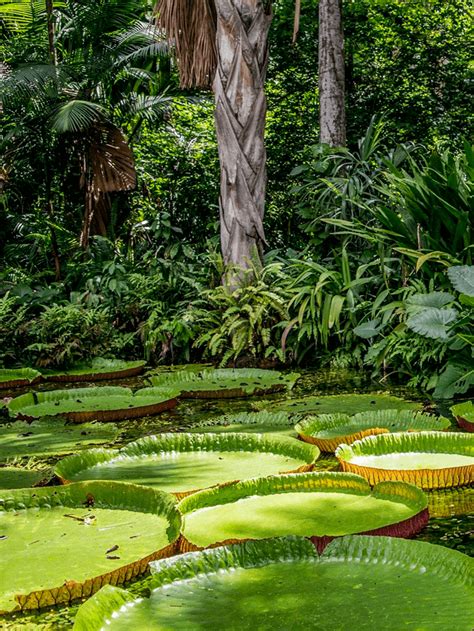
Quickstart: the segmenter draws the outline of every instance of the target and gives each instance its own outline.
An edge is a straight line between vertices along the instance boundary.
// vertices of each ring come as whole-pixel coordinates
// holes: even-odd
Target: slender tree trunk
[[[345,89],[344,46],[344,40],[342,22],[342,0],[320,0],[319,7],[319,86],[320,108],[320,142],[335,146],[344,146],[346,142]]]
[[[215,0],[217,15],[217,70],[214,83],[216,107],[215,117],[221,170],[220,205],[221,244],[224,261],[227,266],[237,266],[243,269],[248,268],[252,261],[260,262],[265,242],[263,223],[266,183],[266,152],[264,144],[264,131],[266,115],[266,101],[264,85],[268,59],[268,32],[271,20],[271,10],[268,3],[261,0]],[[230,285],[238,285],[239,276],[231,275]]]
[[[45,0],[46,13],[47,17],[48,42],[48,46],[50,61],[55,66],[57,62],[56,51],[54,43],[54,21],[53,4],[53,0]]]

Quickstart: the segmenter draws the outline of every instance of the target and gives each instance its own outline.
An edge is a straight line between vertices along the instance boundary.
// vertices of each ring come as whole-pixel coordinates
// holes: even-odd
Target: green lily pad
[[[274,476],[244,481],[199,492],[183,499],[178,507],[183,516],[183,535],[189,543],[200,548],[251,539],[262,539],[277,536],[296,535],[309,537],[323,549],[332,537],[365,532],[373,534],[390,534],[407,537],[415,534],[428,524],[427,498],[425,494],[415,486],[397,482],[382,482],[372,489],[363,477],[342,473],[318,472],[312,473]]]
[[[134,483],[157,487],[180,496],[225,482],[310,468],[319,455],[319,450],[314,446],[284,437],[271,437],[260,434],[200,434],[172,433],[142,438],[116,451],[99,449],[87,451],[65,458],[55,468],[55,474],[65,481],[92,479],[126,480]]]
[[[190,364],[163,365],[146,372],[147,377],[151,376],[160,375],[164,373],[189,371],[194,372],[200,372],[207,369],[213,369],[213,363],[194,363]]]
[[[79,608],[73,631],[97,631],[103,627],[111,631],[148,630],[198,631],[210,629],[275,631],[308,629],[333,631],[347,629],[397,631],[401,629],[470,631],[474,617],[474,560],[459,552],[428,543],[385,537],[348,536],[332,541],[320,557],[308,540],[296,537],[278,538],[263,541],[242,543],[184,555],[152,564],[152,584],[156,585],[149,598],[132,598],[126,591],[112,588],[100,592]],[[453,594],[461,605],[453,607]]]
[[[474,432],[474,404],[472,401],[468,401],[452,406],[450,409],[452,413],[455,417],[458,424],[464,431],[470,432]]]
[[[216,433],[235,432],[258,433],[285,435],[296,437],[296,433],[293,427],[293,422],[290,418],[289,414],[285,412],[279,412],[275,413],[262,411],[260,412],[233,414],[229,414],[196,426],[189,429],[190,433],[202,433],[211,432]]]
[[[391,479],[409,482],[426,489],[452,487],[470,484],[474,479],[474,437],[469,434],[446,432],[418,432],[414,433],[384,434],[367,437],[350,445],[341,444],[336,451],[336,455],[344,471],[361,474],[372,484]]]
[[[53,419],[41,419],[30,423],[21,421],[0,425],[0,463],[12,457],[36,456],[52,454],[63,455],[96,445],[115,441],[119,433],[117,426],[112,424],[87,423],[79,425],[66,425]]]
[[[109,386],[111,387],[100,387],[82,388],[33,393],[28,393],[15,398],[7,404],[10,415],[22,419],[31,419],[49,416],[61,416],[75,422],[84,422],[93,420],[110,421],[139,417],[158,413],[165,410],[170,409],[176,405],[177,390],[172,390],[145,388],[134,393],[128,388]]]
[[[0,489],[17,489],[30,487],[41,481],[45,476],[45,471],[40,471],[32,469],[23,469],[15,467],[0,467]],[[0,530],[1,528],[1,519],[0,521]]]
[[[154,387],[160,387],[176,389],[180,391],[183,398],[231,398],[262,395],[292,388],[300,375],[296,373],[284,374],[277,371],[258,369],[216,369],[214,370],[204,370],[200,372],[186,371],[180,371],[173,373],[166,373],[149,378],[150,382]]]
[[[49,606],[90,595],[108,583],[122,583],[145,571],[149,561],[174,553],[179,533],[181,520],[172,496],[152,489],[111,482],[88,482],[58,487],[0,491],[0,613]]]
[[[386,394],[344,394],[340,395],[320,396],[311,396],[298,399],[288,399],[283,401],[271,402],[259,402],[254,405],[260,409],[265,409],[269,411],[285,411],[292,414],[353,414],[370,410],[393,409],[407,409],[414,410],[421,409],[422,405],[418,402],[410,401]]]
[[[42,376],[39,371],[29,368],[22,368],[20,369],[0,369],[0,389],[7,389],[16,387],[27,386],[38,382],[42,380]]]
[[[113,359],[95,358],[88,362],[78,363],[66,370],[62,371],[43,371],[43,375],[48,381],[57,382],[70,382],[93,381],[106,380],[132,377],[141,374],[144,370],[146,362],[142,361],[128,361]]]
[[[341,443],[349,444],[366,436],[391,432],[442,430],[447,429],[450,425],[450,421],[446,418],[409,410],[396,409],[392,410],[379,410],[363,412],[350,416],[346,414],[325,414],[307,417],[294,427],[301,439],[317,445],[324,452],[334,452]]]

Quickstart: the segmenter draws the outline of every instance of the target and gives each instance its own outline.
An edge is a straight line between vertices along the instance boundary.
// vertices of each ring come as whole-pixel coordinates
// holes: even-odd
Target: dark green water
[[[449,547],[474,556],[474,488],[467,488],[450,491],[440,491],[429,494],[431,518],[428,527],[418,535],[417,539]],[[118,446],[144,436],[165,431],[177,431],[200,422],[207,421],[227,413],[252,411],[253,399],[214,401],[184,400],[175,410],[153,417],[120,422],[121,434],[113,446]],[[305,371],[302,378],[292,392],[291,398],[307,395],[326,395],[343,393],[388,392],[396,395],[421,401],[433,405],[425,395],[393,384],[389,385],[371,382],[367,375],[344,370],[328,371]],[[0,621],[0,629],[53,630],[70,629],[77,609],[75,605],[24,615],[16,615]],[[338,463],[334,457],[322,456],[317,463],[317,470],[338,470]],[[136,388],[144,386],[142,377],[126,381],[115,381],[110,383]],[[34,464],[42,468],[48,465],[53,466],[59,458],[50,456],[36,459]],[[130,587],[138,595],[146,589],[146,579],[140,579]],[[31,461],[24,460],[14,464],[32,467]],[[440,411],[446,416],[449,403],[444,402]],[[11,393],[3,392],[2,396],[22,394],[18,389]],[[281,394],[266,398],[272,400],[281,399]],[[51,383],[47,389],[54,389]]]

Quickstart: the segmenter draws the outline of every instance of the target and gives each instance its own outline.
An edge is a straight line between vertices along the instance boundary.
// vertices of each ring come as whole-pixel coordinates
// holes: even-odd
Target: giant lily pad
[[[391,479],[407,481],[425,489],[453,487],[470,484],[474,479],[474,437],[468,434],[441,432],[419,432],[413,433],[383,434],[364,438],[349,445],[340,445],[336,451],[336,455],[344,470],[362,475],[372,484]]]
[[[200,372],[186,371],[180,371],[173,373],[166,373],[149,378],[152,386],[176,389],[180,391],[183,398],[229,398],[255,396],[290,389],[299,377],[297,373],[283,374],[277,371],[258,369],[217,369],[213,370],[204,370]]]
[[[211,432],[215,433],[230,432],[261,433],[296,436],[293,424],[288,413],[284,412],[255,412],[235,414],[229,414],[191,428],[188,431],[192,433],[196,432],[201,433]]]
[[[64,482],[88,479],[102,479],[125,480],[138,484],[151,485],[180,496],[221,483],[285,472],[310,469],[320,453],[315,446],[282,437],[271,437],[260,434],[182,434],[172,433],[142,438],[118,450],[90,450],[64,459],[56,467],[55,472]]]
[[[119,431],[116,425],[111,424],[87,423],[80,425],[69,425],[59,422],[55,419],[41,419],[31,423],[20,421],[0,425],[0,462],[13,457],[36,456],[51,454],[63,455],[96,445],[112,442],[117,438]]]
[[[474,403],[471,401],[466,402],[455,405],[450,408],[451,411],[455,417],[458,424],[464,431],[469,432],[474,432]]]
[[[174,553],[180,529],[180,517],[172,497],[153,489],[111,482],[88,482],[65,486],[0,492],[0,613],[21,609],[31,609],[53,605],[90,595],[108,583],[122,583],[145,571],[151,560]]]
[[[41,481],[46,476],[46,471],[30,469],[23,469],[16,467],[0,467],[0,489],[15,489],[31,487]],[[1,528],[1,519],[0,521],[0,530]]]
[[[350,416],[346,414],[322,414],[318,416],[306,418],[294,427],[301,439],[317,445],[324,452],[333,452],[342,443],[350,444],[366,436],[390,432],[415,431],[444,430],[450,426],[450,421],[445,418],[410,410],[397,409],[393,410],[380,410],[363,412]]]
[[[6,389],[31,385],[37,383],[42,380],[42,376],[39,371],[29,368],[23,368],[19,369],[0,369],[0,389]]]
[[[307,539],[291,537],[237,544],[178,556],[152,564],[152,584],[156,585],[149,598],[134,599],[127,591],[108,587],[79,608],[73,631],[97,631],[102,628],[117,631],[134,629],[186,631],[197,631],[210,629],[275,631],[308,629],[333,631],[350,629],[396,631],[401,629],[471,631],[474,615],[474,560],[459,552],[427,543],[386,537],[347,536],[331,542],[320,557]],[[453,595],[459,604],[453,607]]]
[[[288,399],[283,401],[271,402],[260,402],[254,405],[260,409],[265,409],[269,411],[285,411],[294,414],[353,414],[370,410],[391,409],[407,409],[412,410],[421,409],[422,405],[417,402],[405,400],[388,394],[340,394],[342,395],[319,396],[310,396],[298,399]]]
[[[261,539],[275,536],[296,535],[311,537],[321,551],[333,537],[350,534],[364,533],[411,537],[428,524],[427,498],[425,494],[415,486],[397,482],[384,482],[376,485],[372,491],[366,480],[359,476],[342,473],[313,473],[272,476],[267,478],[253,479],[199,492],[183,499],[178,506],[183,516],[183,534],[189,544],[195,549],[252,539]]]
[[[28,393],[15,398],[7,404],[10,415],[22,419],[29,420],[46,416],[55,416],[59,415],[69,420],[80,423],[93,420],[110,421],[133,418],[155,414],[173,408],[176,404],[177,390],[171,390],[146,388],[138,391],[134,394],[129,388],[113,387],[98,387]]]
[[[128,361],[112,359],[94,358],[90,362],[80,363],[76,364],[69,369],[62,371],[44,371],[43,373],[48,381],[57,382],[73,382],[94,381],[107,380],[132,377],[141,374],[144,370],[146,362],[142,361]]]

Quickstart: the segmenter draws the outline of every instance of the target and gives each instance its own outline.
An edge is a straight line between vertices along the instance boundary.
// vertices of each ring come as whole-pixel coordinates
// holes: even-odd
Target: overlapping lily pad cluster
[[[434,623],[432,606],[419,606],[419,597],[436,598],[436,622],[461,631],[474,614],[474,561],[460,553],[429,544],[398,539],[412,537],[427,525],[429,500],[423,490],[470,484],[474,479],[474,436],[449,430],[450,420],[422,412],[420,404],[384,394],[315,396],[300,399],[260,400],[259,411],[229,414],[187,426],[187,431],[145,436],[121,447],[82,449],[89,444],[113,443],[120,427],[95,421],[138,417],[174,406],[182,398],[216,399],[267,395],[293,388],[298,376],[274,371],[207,368],[175,371],[149,377],[151,386],[137,389],[107,386],[24,393],[7,403],[7,411],[15,420],[0,428],[0,459],[7,463],[13,438],[17,455],[58,455],[75,452],[56,463],[51,487],[0,490],[0,611],[4,613],[48,606],[91,597],[79,609],[74,626],[76,630],[115,629],[283,628],[304,626],[310,614],[313,628],[322,628],[342,600],[351,607],[353,628],[360,628],[369,606],[373,628],[400,628],[400,622],[411,628],[431,628]],[[149,570],[154,574],[147,581],[150,598],[138,598],[118,586]],[[318,471],[320,452],[335,453],[343,472]],[[454,620],[447,594],[455,590],[464,598],[462,611]],[[391,589],[394,610],[387,613],[386,589]],[[89,424],[64,426],[61,418]],[[469,416],[470,409],[452,410]],[[401,598],[393,600],[393,589]]]

